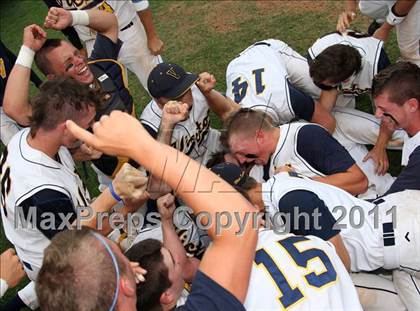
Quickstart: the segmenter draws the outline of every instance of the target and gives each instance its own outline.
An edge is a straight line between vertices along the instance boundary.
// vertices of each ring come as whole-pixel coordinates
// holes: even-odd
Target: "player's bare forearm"
[[[102,225],[101,228],[98,228],[98,219],[97,217],[99,213],[106,213],[111,211],[111,209],[117,202],[113,197],[110,192],[108,188],[100,194],[91,204],[90,206],[92,210],[93,215],[88,219],[82,221],[81,224],[85,226],[89,227],[95,230],[104,235],[108,234],[112,231],[111,227],[109,223],[109,217],[104,217],[101,222]],[[87,212],[81,215],[87,217]]]
[[[118,22],[116,17],[114,14],[101,10],[95,9],[87,10],[89,17],[89,27],[94,30],[109,38],[114,42],[117,42],[118,34]]]
[[[155,29],[153,21],[152,12],[150,8],[141,11],[138,11],[137,13],[145,29],[146,34],[148,42],[148,47],[152,54],[157,55],[161,53],[163,49],[163,43],[160,39]]]
[[[326,109],[318,102],[316,102],[314,108],[314,112],[312,117],[311,122],[316,123],[322,125],[331,135],[335,130],[336,125],[336,121],[335,119],[330,112]]]
[[[335,89],[327,91],[321,91],[321,94],[319,100],[319,104],[326,109],[329,113],[334,108],[338,95],[338,91]]]
[[[397,0],[393,8],[395,14],[396,14],[399,16],[404,16],[408,14],[413,6],[414,6],[417,0]]]
[[[182,271],[189,271],[188,266],[189,262],[184,248],[175,230],[173,225],[172,218],[168,219],[162,219],[162,223],[163,241],[164,247],[168,249],[172,255],[176,264],[178,264],[182,267]],[[183,277],[185,279],[184,274]]]
[[[348,271],[350,271],[351,265],[351,260],[349,255],[347,249],[346,249],[340,234],[337,234],[337,235],[328,240],[334,245],[334,246],[338,255],[343,263],[345,267]]]
[[[151,175],[148,185],[148,190],[151,199],[155,199],[168,193],[172,190],[166,183],[162,181],[162,179],[157,176]],[[169,146],[171,141],[174,125],[175,124],[166,124],[163,120],[160,125],[157,137],[157,141],[158,141]]]
[[[314,177],[313,179],[321,182],[336,186],[354,195],[358,195],[365,192],[368,186],[368,180],[366,176],[360,169],[356,164],[352,165],[346,172],[333,174],[328,176],[322,177]]]
[[[211,110],[223,121],[227,119],[231,113],[239,109],[241,107],[229,98],[224,96],[217,91],[215,90],[211,90],[211,91],[207,93],[203,93],[205,96],[208,102],[208,104]]]
[[[32,107],[29,101],[29,85],[31,70],[28,68],[17,64],[13,68],[8,79],[5,91],[3,102],[3,110],[7,115],[18,123],[23,126],[29,126],[29,118],[32,114]]]

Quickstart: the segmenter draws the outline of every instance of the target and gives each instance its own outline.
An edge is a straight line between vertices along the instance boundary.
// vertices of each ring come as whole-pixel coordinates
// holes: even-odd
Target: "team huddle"
[[[264,39],[245,47],[226,67],[226,91],[216,91],[216,78],[209,72],[196,74],[161,58],[163,44],[155,32],[147,0],[47,1],[49,8],[43,27],[32,23],[23,30],[22,48],[13,63],[4,44],[0,44],[1,60],[7,74],[2,75],[1,138],[5,147],[0,160],[0,208],[5,235],[15,248],[2,254],[2,264],[17,272],[12,276],[0,274],[1,296],[25,274],[31,281],[4,305],[7,310],[25,308],[47,310],[420,310],[420,52],[419,1],[362,1],[359,9],[375,19],[366,35],[349,28],[356,15],[350,6],[339,18],[336,31],[322,36],[308,48],[306,58],[280,39]],[[152,99],[137,116],[127,82],[126,68],[135,74]],[[75,167],[77,163],[90,164],[97,177],[100,194],[93,199]],[[383,46],[391,27],[395,27],[403,61],[391,63]],[[401,173],[393,177],[388,171],[387,149],[402,150]],[[32,62],[47,78],[33,97],[29,96]],[[356,98],[363,94],[371,95],[374,115],[356,109]],[[45,28],[64,32],[72,42],[47,37]],[[211,127],[210,112],[223,122],[222,130]],[[75,33],[83,43],[74,42]]]

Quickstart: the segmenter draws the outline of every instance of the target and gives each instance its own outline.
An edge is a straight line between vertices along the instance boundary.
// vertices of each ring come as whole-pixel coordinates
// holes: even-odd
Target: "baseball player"
[[[376,116],[382,119],[382,122],[390,126],[392,130],[401,127],[407,132],[408,136],[404,143],[402,155],[402,165],[405,167],[387,192],[390,193],[396,192],[408,189],[415,189],[420,190],[420,181],[418,172],[420,167],[420,94],[420,71],[419,67],[409,62],[400,62],[389,67],[377,75],[374,80],[372,94],[376,108]]]
[[[67,10],[85,10],[95,8],[115,14],[118,20],[118,37],[123,43],[120,51],[118,55],[118,61],[125,65],[128,69],[136,75],[143,87],[147,90],[147,79],[150,72],[156,65],[162,61],[159,55],[163,50],[163,43],[158,36],[153,25],[152,14],[148,0],[130,0],[126,1],[112,0],[95,0],[77,1],[73,0],[67,1],[56,1],[58,5]],[[83,25],[76,25],[75,28],[80,38],[85,44],[88,55],[90,57],[94,47],[96,32]]]
[[[221,177],[242,189],[247,193],[252,203],[268,213],[269,217],[275,218],[277,213],[289,214],[290,223],[285,227],[294,230],[307,230],[308,226],[305,219],[300,216],[296,217],[296,213],[310,216],[312,211],[318,210],[321,215],[318,230],[310,233],[327,239],[336,229],[341,229],[340,234],[350,257],[352,272],[373,271],[382,268],[391,270],[398,269],[413,276],[418,282],[419,278],[420,259],[418,255],[420,251],[420,212],[417,205],[420,198],[420,191],[406,191],[385,196],[373,203],[355,198],[346,192],[333,186],[307,179],[293,172],[284,172],[277,174],[264,184],[258,183],[241,174],[240,170],[232,168],[233,164],[220,164],[212,169]],[[407,307],[416,309],[420,304],[420,293],[417,298],[408,301],[402,298]],[[338,221],[329,223],[328,218],[332,215]],[[415,291],[415,284],[412,289],[408,284],[407,292]],[[332,214],[327,213],[322,209],[326,206]],[[297,219],[298,223],[293,223]]]
[[[148,89],[154,99],[145,108],[139,119],[151,135],[155,137],[160,141],[170,145],[186,154],[192,158],[205,164],[210,154],[218,150],[220,133],[210,127],[210,109],[223,120],[233,111],[237,109],[237,105],[213,89],[216,83],[214,76],[205,72],[198,75],[187,72],[181,67],[173,63],[161,63],[152,70],[148,82]]]
[[[373,76],[391,64],[383,47],[383,41],[350,30],[343,34],[334,32],[326,35],[320,38],[308,49],[309,65],[310,74],[315,84],[322,89],[321,96],[329,99],[321,102],[330,111],[334,105],[341,107],[355,107],[355,96],[371,91]]]
[[[108,188],[94,202],[90,202],[90,195],[75,170],[74,162],[68,149],[81,143],[69,133],[64,123],[68,119],[72,119],[85,128],[89,127],[94,120],[96,107],[100,107],[100,99],[89,87],[71,79],[60,78],[44,83],[39,93],[33,100],[34,105],[31,128],[24,129],[14,136],[3,153],[1,160],[1,214],[6,237],[13,243],[30,279],[35,281],[43,260],[43,252],[55,234],[66,229],[82,215],[86,213],[80,214],[79,207],[91,206],[94,212],[109,211],[112,206],[124,199],[126,204],[130,203],[130,197],[138,196],[140,204],[148,198],[143,196],[144,188],[138,193],[135,189],[146,185],[147,178],[134,175],[130,176],[135,187],[129,187],[122,177],[127,170],[122,170]],[[96,228],[96,213],[92,219],[82,220],[82,224]],[[20,297],[27,305],[36,306],[35,297]],[[109,233],[109,227],[105,224],[104,228],[97,228],[100,232]]]
[[[243,108],[233,114],[226,123],[226,141],[231,153],[241,165],[250,166],[256,164],[249,173],[259,181],[267,180],[274,175],[276,169],[285,165],[290,165],[296,172],[319,181],[335,185],[355,195],[366,192],[368,182],[366,177],[346,150],[323,128],[319,125],[297,122],[276,127],[272,125],[267,115],[259,111]]]
[[[415,64],[420,65],[419,41],[420,35],[420,29],[418,23],[418,16],[420,13],[420,6],[418,2],[414,0],[404,1],[400,0],[382,1],[370,1],[360,0],[359,7],[361,13],[370,17],[375,20],[371,25],[376,25],[370,34],[379,39],[385,41],[387,40],[392,29],[395,27],[396,31],[398,44],[402,58]],[[340,14],[337,24],[337,31],[342,32],[349,28],[351,23],[357,16],[356,12],[357,0],[346,0],[346,10]]]
[[[257,247],[248,291],[244,305],[247,310],[275,310],[283,308],[291,308],[291,310],[304,310],[316,307],[325,310],[338,310],[342,309],[359,310],[360,306],[352,284],[342,263],[329,244],[315,237],[306,237],[290,235],[279,235],[270,230],[260,230],[258,237],[259,241]],[[138,307],[150,309],[160,305],[162,309],[170,309],[174,304],[178,306],[183,303],[183,299],[179,299],[185,278],[192,277],[195,273],[195,265],[191,265],[177,236],[172,223],[172,214],[175,209],[174,204],[166,198],[166,206],[160,206],[159,211],[162,216],[162,224],[164,239],[163,245],[154,240],[146,240],[134,245],[126,254],[131,261],[136,261],[147,270],[151,270],[154,265],[158,265],[162,258],[152,258],[153,255],[145,253],[144,249],[149,249],[153,246],[156,251],[169,252],[175,260],[175,266],[168,265],[168,275],[170,282],[161,282],[159,287],[146,277],[146,281],[137,287]],[[311,277],[305,277],[310,271],[315,274]],[[324,302],[320,302],[321,298],[329,296]],[[349,291],[349,296],[343,295],[344,291]],[[224,193],[228,197],[232,193]],[[282,296],[278,298],[280,292]]]
[[[308,65],[306,59],[280,40],[269,39],[255,43],[246,49],[230,62],[226,70],[227,96],[243,107],[262,110],[272,116],[274,123],[280,125],[296,119],[302,119],[321,124],[332,132],[334,128],[334,121],[326,110],[310,97],[319,98],[319,90],[313,83],[308,75]]]
[[[7,86],[4,102],[4,109],[7,115],[23,126],[29,126],[29,117],[32,113],[32,107],[29,103],[28,73],[34,58],[41,71],[50,79],[62,75],[70,77],[82,83],[90,85],[99,91],[104,93],[104,107],[97,111],[96,119],[105,114],[117,109],[134,113],[133,100],[127,87],[127,80],[122,65],[115,60],[121,47],[121,42],[117,37],[118,28],[115,16],[109,13],[97,10],[77,11],[70,12],[60,8],[51,8],[45,20],[45,27],[60,30],[72,24],[81,24],[88,25],[98,31],[96,44],[89,63],[75,47],[65,41],[56,39],[46,39],[46,34],[38,25],[31,25],[25,28],[23,43],[16,65],[12,70],[11,77]],[[127,160],[100,154],[91,149],[83,150],[77,149],[73,151],[77,160],[92,160],[94,169],[98,175],[101,190],[105,189],[120,168]]]

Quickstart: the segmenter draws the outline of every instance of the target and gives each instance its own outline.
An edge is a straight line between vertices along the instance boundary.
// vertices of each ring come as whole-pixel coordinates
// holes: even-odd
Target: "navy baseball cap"
[[[246,179],[246,175],[244,171],[238,166],[232,163],[228,162],[224,162],[216,165],[210,168],[210,170],[230,184],[230,185],[235,186],[242,186]]]
[[[152,97],[156,98],[165,97],[169,99],[176,99],[180,97],[185,94],[198,79],[198,75],[191,73],[187,72],[181,67],[176,64],[172,63],[163,62],[154,67],[154,68],[149,75],[148,80],[147,86],[150,93]]]

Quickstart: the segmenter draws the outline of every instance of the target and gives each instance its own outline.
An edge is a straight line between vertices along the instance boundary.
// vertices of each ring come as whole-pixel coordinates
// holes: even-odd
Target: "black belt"
[[[124,31],[130,28],[130,27],[134,25],[133,21],[131,21],[131,22],[121,29],[120,30],[120,31]]]

